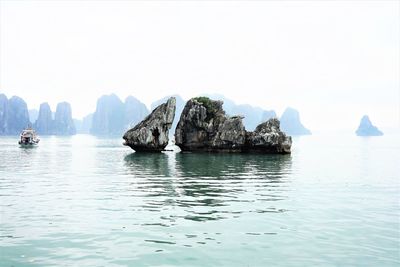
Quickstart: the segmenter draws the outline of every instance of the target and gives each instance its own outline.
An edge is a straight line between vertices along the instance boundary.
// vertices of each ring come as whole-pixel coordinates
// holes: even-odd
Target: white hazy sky
[[[248,103],[275,110],[280,114],[288,105],[297,108],[305,125],[311,129],[356,128],[362,115],[369,114],[374,124],[383,127],[400,127],[400,43],[400,1],[263,1],[241,2],[237,1],[207,2],[68,1],[1,1],[0,91],[8,96],[17,95],[26,99],[29,108],[38,108],[41,102],[48,101],[54,110],[57,102],[64,100],[72,104],[73,116],[79,118],[95,110],[96,100],[100,95],[114,92],[122,98],[132,94],[148,105],[154,100],[163,96],[177,93],[187,99],[203,92],[224,94],[238,103]]]

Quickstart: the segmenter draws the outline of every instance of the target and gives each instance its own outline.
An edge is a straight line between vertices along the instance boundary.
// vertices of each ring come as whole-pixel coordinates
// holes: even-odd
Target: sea
[[[19,148],[16,136],[0,137],[0,266],[224,266],[377,266],[400,266],[400,134],[389,134],[378,137],[358,137],[353,134],[334,134],[327,133],[293,138],[292,155],[201,153],[180,153],[175,150],[161,153],[137,153],[122,144],[123,139],[78,135],[70,137],[42,136],[38,146],[31,148]]]

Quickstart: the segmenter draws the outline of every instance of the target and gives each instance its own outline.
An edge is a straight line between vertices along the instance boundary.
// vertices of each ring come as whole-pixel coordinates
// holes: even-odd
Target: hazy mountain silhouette
[[[0,134],[5,135],[13,135],[18,134],[25,128],[30,124],[28,110],[26,102],[20,97],[14,96],[9,99],[3,94],[0,94]]]
[[[356,130],[356,134],[359,136],[379,136],[383,135],[383,132],[379,130],[376,126],[374,126],[367,115],[364,115],[361,120],[358,129]]]
[[[125,130],[143,120],[145,116],[149,114],[147,107],[137,99],[131,96],[127,97],[124,104],[117,95],[113,94],[108,95],[103,95],[98,99],[95,113],[93,115],[92,125],[90,131],[91,134],[98,135],[121,135]]]
[[[288,107],[284,112],[281,117],[280,120],[281,124],[280,125],[282,130],[286,133],[290,135],[310,135],[311,131],[304,127],[300,120],[300,116],[298,111],[294,108]]]

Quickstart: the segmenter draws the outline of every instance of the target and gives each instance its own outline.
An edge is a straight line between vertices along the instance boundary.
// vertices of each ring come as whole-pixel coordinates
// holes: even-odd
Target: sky
[[[368,114],[374,124],[383,127],[400,128],[400,1],[224,1],[218,2],[148,1],[6,1],[0,0],[0,91],[9,97],[17,95],[25,99],[29,108],[38,108],[41,102],[48,102],[54,111],[59,101],[71,102],[74,118],[80,118],[95,110],[97,98],[104,94],[116,93],[121,99],[133,95],[149,106],[155,100],[170,94],[179,94],[185,99],[205,93],[222,94],[240,104],[246,103],[277,111],[278,115],[288,106],[298,109],[304,124],[312,130],[356,129],[363,114]]]

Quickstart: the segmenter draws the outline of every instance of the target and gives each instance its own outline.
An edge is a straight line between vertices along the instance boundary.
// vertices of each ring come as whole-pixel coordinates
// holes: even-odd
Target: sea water
[[[141,154],[123,146],[121,138],[98,138],[87,135],[67,137],[42,137],[39,146],[32,148],[19,148],[16,137],[0,137],[0,266],[251,266],[400,266],[400,211],[399,207],[400,185],[400,139],[398,135],[387,135],[380,137],[357,137],[353,135],[330,135],[306,136],[293,139],[292,155],[180,153],[170,152],[155,154],[147,153]]]

